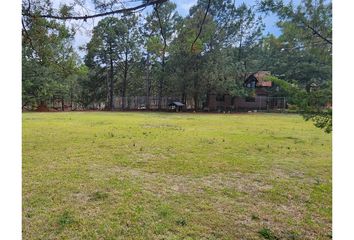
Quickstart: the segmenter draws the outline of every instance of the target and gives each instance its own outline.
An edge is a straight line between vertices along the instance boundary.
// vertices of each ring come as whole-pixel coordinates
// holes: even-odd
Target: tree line
[[[185,18],[178,14],[176,4],[169,1],[141,1],[140,5],[121,8],[120,1],[109,1],[93,0],[95,8],[101,18],[92,31],[92,37],[84,48],[86,55],[81,59],[72,44],[76,29],[66,22],[71,19],[85,21],[91,16],[77,16],[75,12],[80,1],[76,1],[72,4],[63,4],[55,10],[51,1],[28,0],[23,2],[22,27],[22,97],[23,107],[45,105],[54,100],[79,103],[83,108],[87,108],[93,103],[104,102],[108,111],[114,109],[114,97],[118,96],[123,97],[122,109],[126,108],[125,97],[132,96],[158,96],[158,109],[161,109],[161,101],[163,96],[175,96],[183,102],[190,98],[195,103],[207,101],[208,95],[211,91],[222,94],[226,92],[233,96],[241,96],[249,94],[242,85],[247,73],[263,70],[271,71],[273,75],[313,96],[313,85],[320,92],[326,92],[305,103],[301,103],[290,93],[283,89],[283,94],[289,96],[291,103],[300,106],[318,105],[327,102],[331,102],[332,56],[332,3],[324,0],[303,0],[297,5],[277,0],[263,0],[255,6],[249,6],[245,3],[237,4],[231,0],[198,0]],[[265,26],[261,16],[272,13],[279,17],[277,25],[282,33],[278,36],[263,33]],[[136,11],[140,7],[150,7],[148,12]],[[196,103],[194,109],[199,110]]]

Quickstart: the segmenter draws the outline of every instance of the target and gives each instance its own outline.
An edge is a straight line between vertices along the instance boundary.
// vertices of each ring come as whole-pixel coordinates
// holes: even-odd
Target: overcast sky
[[[74,22],[76,27],[76,32],[75,39],[73,44],[77,50],[81,46],[83,46],[90,40],[91,36],[91,30],[97,23],[101,19],[95,18],[97,19],[88,20],[86,23],[82,21],[78,22]],[[276,25],[277,17],[273,15],[268,15],[270,16],[265,16],[263,20],[265,24],[264,34],[270,33],[276,35],[276,36],[280,35],[280,30]],[[177,4],[177,10],[180,15],[184,16],[188,15],[190,8],[197,3],[197,0],[170,0]],[[86,5],[88,6],[88,10],[85,13],[80,10],[80,14],[83,15],[88,14],[86,15],[92,14],[94,10],[94,6],[92,5],[91,0],[86,0]],[[250,6],[254,6],[258,0],[250,0],[238,1],[236,0],[236,5],[239,5],[243,2]],[[61,4],[73,2],[73,0],[53,0],[55,9]],[[152,8],[150,5],[144,12],[150,12]],[[80,55],[83,56],[85,52],[80,52]],[[294,0],[295,4],[301,0]]]

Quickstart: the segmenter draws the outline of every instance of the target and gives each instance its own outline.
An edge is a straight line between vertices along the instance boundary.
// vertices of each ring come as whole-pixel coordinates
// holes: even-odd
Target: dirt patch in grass
[[[283,173],[280,171],[271,177],[260,174],[244,173],[227,173],[211,174],[206,176],[198,177],[191,175],[179,175],[144,171],[139,169],[118,166],[107,169],[101,169],[98,165],[97,168],[90,170],[95,174],[91,177],[100,178],[117,178],[123,180],[134,181],[139,185],[143,194],[151,195],[163,202],[170,201],[174,198],[178,199],[186,197],[203,200],[209,210],[216,213],[221,216],[226,217],[231,220],[229,228],[236,227],[247,226],[253,229],[254,233],[257,233],[256,229],[265,224],[274,231],[275,236],[284,237],[293,231],[298,231],[297,225],[301,223],[306,217],[307,213],[307,208],[306,203],[309,199],[309,192],[301,190],[299,186],[292,186],[299,189],[292,189],[287,188],[281,189],[282,183],[293,176],[288,176],[282,178]],[[309,237],[318,236],[320,228],[313,227],[306,229],[299,233],[302,237]],[[280,185],[274,185],[274,179],[280,179]],[[189,206],[190,211],[196,211],[197,206]],[[309,179],[301,179],[306,182]],[[256,219],[251,216],[257,216]]]

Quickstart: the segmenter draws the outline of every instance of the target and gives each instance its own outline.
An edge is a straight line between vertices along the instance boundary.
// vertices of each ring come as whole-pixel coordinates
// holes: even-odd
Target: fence
[[[252,98],[247,98],[237,97],[234,102],[234,107],[236,111],[247,111],[251,110],[264,111],[283,111],[286,109],[287,105],[287,99],[284,97],[277,97],[261,96],[257,96]]]
[[[235,112],[250,111],[284,111],[287,107],[287,99],[284,97],[256,96],[252,98],[239,97],[235,97],[226,101],[216,101],[215,107],[210,107],[207,102],[198,102],[198,109],[205,111],[231,111]],[[158,109],[159,98],[155,96],[148,97],[144,96],[132,96],[128,97],[114,97],[114,110],[143,110],[147,109],[154,110]],[[106,103],[102,102],[89,104],[85,109],[81,104],[74,102],[69,102],[65,101],[64,103],[59,100],[48,102],[46,108],[56,111],[62,111],[64,106],[64,111],[87,110],[106,110]],[[179,97],[167,97],[165,96],[161,98],[161,106],[160,110],[169,110],[169,104],[175,101],[180,101]],[[194,103],[193,99],[187,99],[184,107],[185,110],[194,110]],[[37,106],[27,106],[24,110],[35,110]]]
[[[154,96],[149,97],[143,96],[132,96],[130,97],[115,97],[114,102],[114,108],[117,109],[135,110],[144,109],[149,109],[154,110],[158,109],[159,99],[158,97]],[[162,97],[161,100],[161,109],[165,109],[164,110],[168,109],[168,106],[171,102],[176,101],[180,101],[179,98],[175,97]]]

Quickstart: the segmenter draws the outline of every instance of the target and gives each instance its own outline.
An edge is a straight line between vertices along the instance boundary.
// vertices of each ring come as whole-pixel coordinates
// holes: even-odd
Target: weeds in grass
[[[73,217],[72,216],[68,211],[63,211],[65,212],[61,215],[59,217],[58,221],[59,227],[61,230],[67,226],[73,224],[75,222]]]
[[[104,200],[107,198],[108,198],[108,193],[98,191],[96,192],[92,194],[91,193],[90,199],[91,201],[95,201]]]
[[[270,240],[279,240],[279,238],[274,235],[270,229],[266,228],[262,228],[258,233],[265,239]]]
[[[31,218],[32,216],[33,215],[29,212],[28,212],[25,214],[26,218]]]
[[[186,226],[187,225],[187,221],[183,218],[179,218],[181,219],[176,220],[176,224],[180,226]]]
[[[166,218],[172,215],[172,209],[167,205],[161,205],[158,210],[158,213],[160,217]]]
[[[109,137],[113,138],[115,136],[113,132],[108,132],[107,136],[108,134],[108,138]]]

